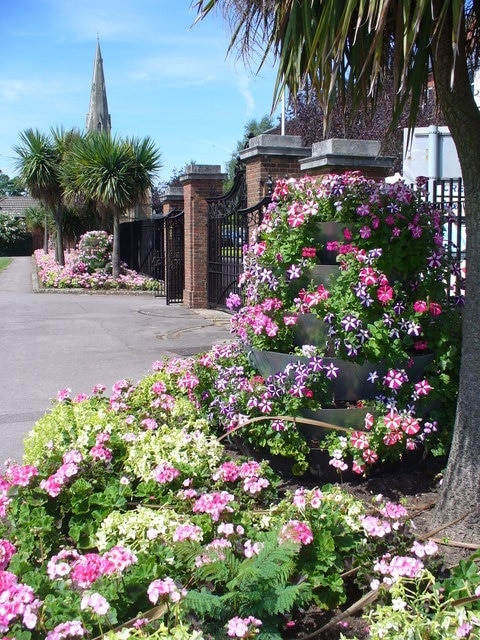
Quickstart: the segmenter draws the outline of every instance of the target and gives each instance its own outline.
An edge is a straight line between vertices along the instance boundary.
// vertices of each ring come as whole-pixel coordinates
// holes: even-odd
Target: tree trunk
[[[478,500],[480,493],[480,420],[478,416],[478,404],[480,396],[480,170],[480,112],[474,100],[464,56],[460,53],[456,60],[454,82],[450,86],[452,62],[451,27],[447,23],[433,43],[434,76],[438,99],[456,147],[462,171],[465,195],[466,237],[466,299],[462,319],[462,349],[459,391],[453,439],[447,467],[433,519],[436,527],[461,519],[444,530],[444,536],[470,541],[478,540],[480,532],[480,504]],[[459,52],[465,51],[465,42],[459,41]],[[444,3],[440,0],[434,0],[438,10]]]
[[[54,215],[56,228],[56,262],[61,266],[65,265],[64,251],[63,236],[63,210],[62,205],[58,205]]]
[[[49,214],[45,213],[44,222],[44,253],[47,255],[49,252],[49,245],[48,247],[49,241],[48,220],[48,215]]]
[[[117,280],[120,274],[120,224],[119,220],[120,216],[119,212],[115,211],[113,218],[113,238],[112,261],[112,275],[115,281]]]

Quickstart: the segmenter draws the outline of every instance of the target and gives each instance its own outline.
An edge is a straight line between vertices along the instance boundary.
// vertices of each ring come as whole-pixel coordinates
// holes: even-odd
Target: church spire
[[[100,47],[99,40],[97,37],[97,45],[94,66],[92,85],[91,91],[89,112],[86,119],[86,128],[87,132],[94,131],[103,131],[110,132],[111,128],[111,119],[108,111],[108,107],[102,57]]]

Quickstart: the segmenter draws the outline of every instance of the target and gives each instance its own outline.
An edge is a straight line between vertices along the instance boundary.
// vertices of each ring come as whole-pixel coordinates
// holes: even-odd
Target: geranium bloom
[[[244,554],[246,558],[252,558],[256,554],[258,556],[263,547],[263,543],[259,542],[253,542],[249,539],[247,539],[244,544]]]
[[[252,616],[245,618],[235,617],[228,621],[227,636],[235,638],[245,638],[250,637],[252,633],[257,633],[256,629],[262,625],[262,622]]]
[[[203,537],[203,530],[199,526],[188,523],[178,526],[174,533],[172,537],[174,542],[181,542],[187,540],[198,541],[202,541]]]
[[[364,528],[365,532],[369,535],[373,537],[383,537],[392,531],[391,524],[387,520],[381,519],[375,516],[366,516],[361,518],[361,523]]]
[[[169,577],[162,579],[153,581],[148,587],[147,592],[149,599],[153,604],[157,603],[159,599],[163,601],[168,601],[174,603],[179,602],[179,600],[187,595],[187,590],[178,588],[174,580]]]
[[[195,502],[192,508],[194,513],[208,513],[214,521],[218,521],[222,513],[226,510],[232,510],[228,505],[228,503],[234,500],[234,496],[226,491],[219,492],[214,492],[201,495]]]
[[[81,622],[76,620],[72,621],[58,624],[52,631],[51,631],[46,635],[46,640],[62,640],[66,638],[78,638],[83,637],[87,635],[87,630],[83,626]]]
[[[180,471],[168,462],[165,461],[157,465],[152,473],[152,478],[161,484],[165,484],[171,482],[180,475]]]
[[[6,469],[4,478],[13,486],[27,486],[32,478],[38,475],[38,469],[31,465],[22,465],[12,464]]]
[[[316,256],[316,248],[314,247],[303,247],[301,253],[302,257],[309,258],[315,258]]]
[[[89,594],[85,594],[82,598],[80,605],[81,610],[90,609],[98,615],[105,615],[108,611],[110,607],[109,603],[103,596],[98,593],[94,593]]]
[[[287,540],[305,545],[310,543],[314,540],[312,531],[306,522],[295,520],[291,520],[282,526],[279,536],[279,542]]]
[[[5,570],[9,563],[16,550],[15,546],[7,539],[0,539],[0,569],[1,571]]]
[[[153,393],[157,394],[161,394],[166,392],[167,388],[166,384],[162,381],[157,381],[152,385],[151,389]]]

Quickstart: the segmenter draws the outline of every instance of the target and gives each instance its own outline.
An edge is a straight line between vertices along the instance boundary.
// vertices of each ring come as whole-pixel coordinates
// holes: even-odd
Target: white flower
[[[406,603],[402,598],[398,597],[393,599],[391,605],[393,610],[396,611],[403,611],[406,607]]]

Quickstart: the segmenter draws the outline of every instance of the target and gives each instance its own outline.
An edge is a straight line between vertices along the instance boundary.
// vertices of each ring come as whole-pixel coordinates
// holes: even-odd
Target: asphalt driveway
[[[136,382],[149,372],[154,361],[167,357],[192,355],[208,349],[214,344],[231,340],[228,314],[218,311],[203,310],[193,311],[181,305],[165,305],[165,298],[156,298],[151,294],[105,294],[37,292],[31,257],[14,258],[12,263],[0,276],[0,468],[8,457],[21,462],[24,436],[48,409],[58,390],[69,387],[74,395],[81,392],[89,394],[96,383],[105,384],[108,392],[117,380],[126,378]]]

